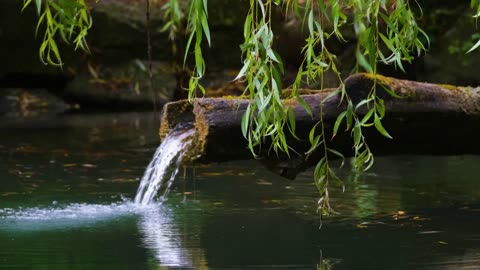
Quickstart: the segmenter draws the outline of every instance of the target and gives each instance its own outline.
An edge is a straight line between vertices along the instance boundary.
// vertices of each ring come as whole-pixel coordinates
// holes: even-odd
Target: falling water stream
[[[162,187],[164,188],[163,193],[158,199],[159,202],[163,202],[168,194],[171,186],[179,170],[182,160],[182,158],[191,144],[193,139],[194,129],[177,128],[167,135],[155,153],[142,178],[134,200],[135,204],[146,205],[152,204],[155,200],[157,194]]]

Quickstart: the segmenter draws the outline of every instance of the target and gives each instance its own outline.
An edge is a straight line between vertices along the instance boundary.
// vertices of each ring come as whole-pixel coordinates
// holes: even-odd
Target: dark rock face
[[[174,72],[169,66],[161,62],[156,62],[152,64],[152,80],[150,81],[148,70],[148,63],[137,59],[132,61],[110,66],[97,65],[92,62],[87,63],[87,67],[81,70],[77,73],[66,87],[64,92],[67,100],[79,102],[86,106],[100,108],[112,108],[118,110],[145,109],[152,109],[155,105],[159,107],[172,99],[173,91],[176,87],[176,80]]]
[[[434,10],[426,20],[425,27],[432,40],[432,46],[425,56],[421,60],[421,64],[417,68],[417,80],[456,85],[467,85],[476,86],[480,84],[480,77],[478,74],[478,68],[480,65],[480,50],[478,49],[468,54],[467,52],[480,38],[480,33],[473,17],[472,19],[473,12],[466,3],[452,7],[446,5]]]

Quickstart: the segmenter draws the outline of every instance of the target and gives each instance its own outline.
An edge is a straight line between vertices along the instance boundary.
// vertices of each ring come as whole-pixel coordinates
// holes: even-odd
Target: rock
[[[11,117],[34,117],[62,113],[72,108],[72,106],[64,102],[44,89],[3,89],[0,93],[0,116]]]
[[[444,20],[441,32],[437,27],[431,26],[427,28],[432,41],[432,44],[430,49],[417,65],[416,71],[417,74],[416,79],[422,81],[426,81],[435,83],[461,85],[471,85],[475,86],[480,84],[480,78],[478,75],[478,66],[480,66],[480,49],[467,54],[467,52],[480,38],[475,20],[472,17],[473,12],[466,3],[463,7],[457,7],[447,10],[438,9],[429,20],[439,23],[438,21]],[[430,25],[437,25],[433,23]]]
[[[120,110],[145,109],[152,109],[154,105],[152,89],[155,93],[155,103],[159,107],[172,99],[176,85],[176,80],[174,72],[169,65],[161,62],[156,62],[152,64],[153,77],[152,80],[152,88],[150,88],[150,80],[147,67],[149,63],[139,60],[133,60],[125,63],[109,66],[90,62],[85,65],[88,66],[74,75],[72,80],[66,87],[62,94],[65,99],[71,101],[80,102],[84,107],[113,108]]]

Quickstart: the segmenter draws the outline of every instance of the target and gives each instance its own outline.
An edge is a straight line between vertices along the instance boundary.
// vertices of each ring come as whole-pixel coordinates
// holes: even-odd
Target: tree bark
[[[480,132],[480,88],[461,87],[423,83],[367,74],[355,74],[345,81],[346,90],[354,104],[364,99],[375,85],[377,95],[384,99],[387,113],[382,123],[394,139],[389,139],[383,136],[373,127],[363,129],[368,144],[375,155],[423,154],[431,155],[470,154],[480,154],[480,142],[477,137]],[[245,111],[249,101],[245,99],[215,98],[197,99],[191,104],[184,100],[167,104],[164,108],[160,132],[162,140],[178,123],[192,121],[197,131],[193,149],[188,161],[217,162],[253,158],[252,154],[248,148],[246,139],[241,134],[241,118]],[[290,137],[288,142],[295,150],[289,157],[282,155],[278,156],[268,150],[268,142],[257,152],[266,164],[285,177],[294,178],[296,174],[316,162],[321,156],[320,151],[305,160],[305,153],[310,147],[308,136],[310,129],[320,120],[320,104],[323,99],[323,116],[327,138],[332,136],[333,126],[339,114],[346,109],[346,105],[338,94],[324,101],[324,98],[335,89],[328,89],[315,94],[301,95],[314,114],[309,114],[294,100],[285,100],[285,106],[291,106],[295,113],[298,140]],[[353,156],[351,132],[343,132],[345,125],[339,128],[339,134],[328,142],[330,147],[340,151],[346,156]],[[382,88],[386,87],[402,98],[394,98]],[[356,114],[363,115],[367,112],[360,109]]]

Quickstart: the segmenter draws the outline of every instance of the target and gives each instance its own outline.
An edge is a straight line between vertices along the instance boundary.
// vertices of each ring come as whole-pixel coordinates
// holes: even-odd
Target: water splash
[[[174,129],[163,141],[155,153],[152,160],[149,164],[141,180],[134,202],[141,205],[147,205],[151,204],[155,201],[155,197],[160,189],[164,187],[163,194],[159,197],[158,201],[162,202],[164,201],[177,174],[182,161],[182,158],[193,141],[194,128],[188,129]]]
[[[153,209],[135,204],[130,200],[125,199],[121,201],[109,204],[98,204],[76,203],[63,205],[53,204],[49,206],[25,208],[6,208],[0,209],[0,231],[43,231],[63,229],[61,230],[83,227],[95,226],[100,223],[107,222],[117,219],[136,215]]]
[[[53,201],[51,205],[26,208],[21,207],[15,208],[0,208],[0,236],[11,235],[26,235],[38,233],[64,233],[68,231],[75,231],[69,233],[75,233],[79,230],[93,232],[97,232],[116,224],[136,224],[143,247],[148,248],[158,261],[159,265],[169,267],[185,269],[197,269],[206,262],[205,254],[198,243],[194,242],[194,247],[189,246],[195,240],[184,236],[186,228],[177,220],[179,213],[168,205],[159,205],[153,204],[146,206],[136,204],[130,199],[122,198],[122,200],[108,204],[93,204],[81,203],[59,204]],[[0,243],[0,262],[2,257],[2,248],[9,244]],[[45,254],[49,254],[54,249],[47,249]],[[0,270],[5,265],[0,263]]]

